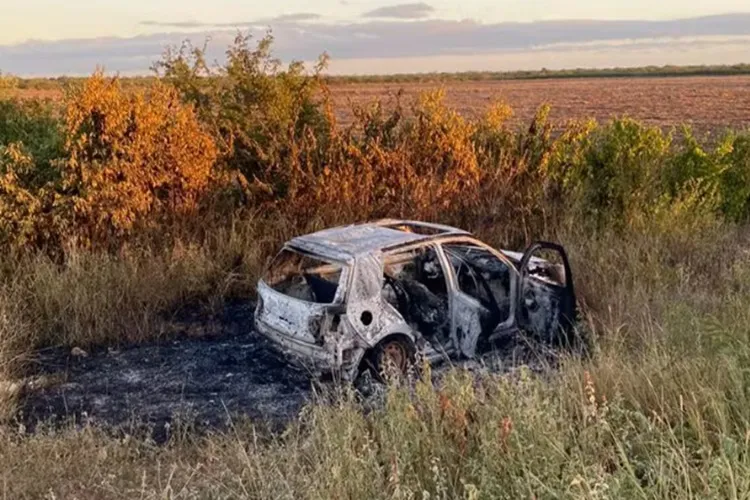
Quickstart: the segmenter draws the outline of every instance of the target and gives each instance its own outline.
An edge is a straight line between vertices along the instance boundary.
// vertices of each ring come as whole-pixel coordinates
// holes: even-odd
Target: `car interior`
[[[408,322],[428,338],[433,337],[445,343],[449,338],[450,326],[447,280],[434,248],[430,247],[424,247],[414,250],[389,256],[385,261],[383,295],[386,301],[395,307],[404,318]]]

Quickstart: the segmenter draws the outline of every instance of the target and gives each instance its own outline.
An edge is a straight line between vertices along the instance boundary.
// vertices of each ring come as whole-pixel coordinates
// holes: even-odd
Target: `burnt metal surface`
[[[345,380],[352,380],[363,357],[389,336],[403,336],[417,349],[446,357],[457,353],[466,358],[474,358],[481,343],[522,331],[545,341],[555,341],[563,331],[569,333],[575,320],[575,297],[567,257],[563,248],[553,243],[536,242],[523,254],[492,249],[459,229],[410,221],[390,220],[328,229],[292,239],[279,255],[290,252],[329,262],[338,261],[344,269],[336,284],[337,290],[332,302],[322,306],[313,287],[317,282],[313,272],[302,273],[312,291],[303,297],[293,295],[261,279],[258,286],[260,301],[257,311],[256,329],[272,341],[291,362],[310,367],[316,372],[340,372]],[[556,251],[565,262],[561,280],[559,267],[534,255],[539,250]],[[268,271],[273,276],[279,274],[273,264]]]
[[[291,246],[319,255],[341,261],[345,261],[355,256],[388,249],[396,246],[428,240],[436,234],[445,235],[468,235],[465,231],[448,226],[413,221],[399,220],[383,220],[377,222],[337,227],[294,238],[290,242]],[[429,230],[434,234],[424,234],[396,229],[400,226]]]

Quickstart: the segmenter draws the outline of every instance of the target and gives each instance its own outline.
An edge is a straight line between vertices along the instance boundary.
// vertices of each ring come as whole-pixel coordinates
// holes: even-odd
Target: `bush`
[[[329,222],[393,216],[412,218],[434,219],[446,209],[456,210],[472,201],[464,195],[479,186],[480,173],[472,139],[474,125],[444,105],[442,94],[425,95],[413,106],[414,122],[401,123],[397,111],[389,118],[383,117],[379,106],[359,111],[353,127],[343,132],[331,128],[330,139],[323,145],[319,145],[312,136],[302,142],[296,172],[294,195],[284,200],[295,213],[309,212],[310,208],[321,209],[318,216]],[[276,164],[275,168],[280,171],[285,164]]]
[[[12,75],[0,73],[0,92],[7,90],[14,89],[18,87],[20,82],[20,79]]]
[[[232,172],[241,176],[244,185],[251,184],[256,188],[249,193],[255,201],[282,198],[293,188],[289,164],[294,162],[299,142],[309,134],[318,135],[327,131],[327,116],[320,106],[320,94],[326,92],[320,76],[327,63],[327,56],[322,56],[310,74],[306,73],[304,65],[295,61],[286,68],[271,54],[272,38],[269,34],[260,40],[255,48],[250,47],[250,36],[238,35],[233,45],[227,49],[225,65],[215,69],[207,65],[205,48],[193,47],[188,41],[178,49],[168,49],[154,68],[159,78],[177,89],[184,101],[193,105],[202,121],[208,125],[220,147],[222,163]]]
[[[0,100],[0,154],[5,149],[14,144],[21,144],[23,149],[34,159],[34,168],[27,173],[32,177],[24,181],[30,185],[39,186],[56,178],[57,173],[51,164],[56,160],[62,157],[64,153],[64,128],[58,113],[52,104],[48,102],[35,100]]]
[[[561,173],[566,189],[585,218],[590,218],[602,227],[614,223],[622,224],[650,209],[663,193],[660,188],[659,175],[661,169],[669,157],[672,140],[656,127],[646,127],[630,119],[620,119],[602,127],[595,128],[588,134],[576,138],[571,146],[575,151],[567,151],[557,156],[558,164],[554,167]]]
[[[730,134],[725,138],[717,149],[716,155],[719,166],[719,183],[722,196],[722,211],[730,220],[741,221],[747,221],[750,217],[750,133]]]
[[[181,105],[177,94],[168,87],[158,84],[153,86],[147,94],[138,92],[131,96],[124,94],[117,80],[108,81],[98,73],[69,98],[66,121],[68,159],[62,166],[62,189],[70,198],[66,206],[73,224],[86,244],[98,244],[112,240],[117,241],[131,232],[138,225],[194,212],[201,197],[208,189],[216,157],[216,148],[210,136],[202,129],[190,107]]]
[[[181,104],[176,93],[165,85],[155,84],[148,93],[124,94],[116,79],[108,80],[98,72],[81,87],[73,90],[67,98],[64,136],[65,155],[49,163],[54,174],[45,179],[35,176],[37,157],[17,144],[5,148],[3,164],[4,175],[0,189],[4,195],[0,204],[0,219],[5,241],[15,246],[51,246],[60,250],[69,240],[76,240],[79,245],[112,248],[120,244],[134,229],[195,212],[201,197],[208,190],[216,158],[216,148],[210,136],[202,130],[191,108]]]

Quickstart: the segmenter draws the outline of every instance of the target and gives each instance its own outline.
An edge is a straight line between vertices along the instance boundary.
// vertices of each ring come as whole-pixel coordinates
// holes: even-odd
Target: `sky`
[[[664,64],[708,64],[750,62],[750,2],[746,0],[544,0],[427,0],[423,1],[353,0],[280,0],[273,2],[219,0],[2,0],[0,23],[0,71],[23,75],[87,74],[99,65],[108,70],[128,74],[145,73],[164,48],[187,38],[200,43],[208,37],[216,58],[238,30],[259,35],[271,28],[277,40],[276,49],[280,58],[310,60],[324,50],[332,56],[332,73],[382,73],[423,71],[500,70]]]

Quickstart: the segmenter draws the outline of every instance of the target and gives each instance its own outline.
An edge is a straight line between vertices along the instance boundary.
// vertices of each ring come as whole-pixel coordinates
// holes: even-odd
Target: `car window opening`
[[[341,265],[315,258],[295,251],[289,248],[285,248],[275,257],[263,278],[264,282],[273,289],[290,297],[309,302],[325,304],[334,303],[342,273]]]
[[[385,226],[387,228],[401,231],[420,235],[429,236],[444,234],[446,231],[442,229],[426,225],[405,222],[403,223],[393,224]]]

